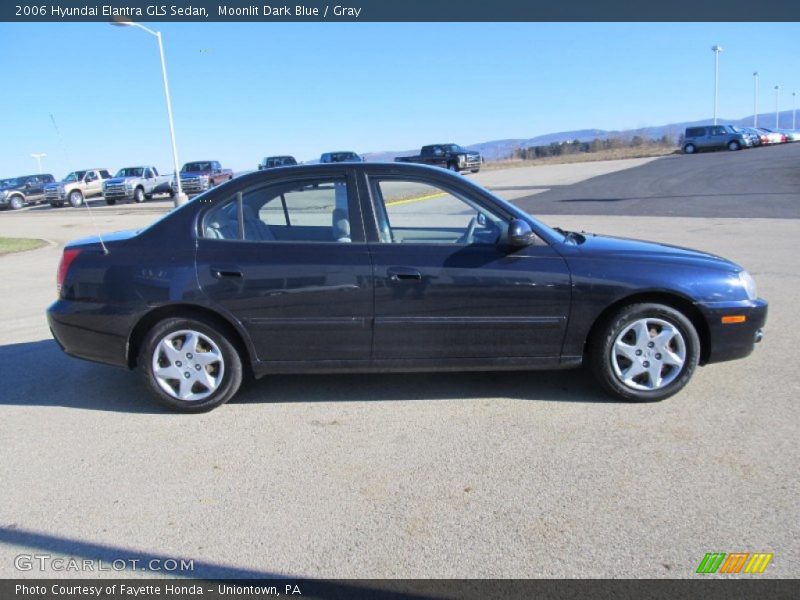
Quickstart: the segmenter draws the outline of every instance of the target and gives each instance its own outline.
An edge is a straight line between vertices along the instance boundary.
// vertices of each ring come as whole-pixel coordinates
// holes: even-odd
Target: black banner
[[[107,580],[0,580],[0,597],[4,600],[80,600],[94,598],[105,600],[150,600],[167,598],[182,600],[203,598],[209,600],[264,600],[278,597],[289,598],[340,600],[350,599],[391,600],[442,600],[446,599],[473,600],[501,599],[506,600],[584,600],[589,598],[603,600],[717,600],[764,600],[797,598],[800,591],[797,580],[738,579],[659,580],[319,580],[297,579],[209,581],[184,579],[176,580],[153,579]]]
[[[800,3],[793,0],[674,0],[666,1],[640,0],[572,0],[561,2],[545,0],[341,0],[342,3],[316,0],[279,1],[267,0],[174,0],[161,3],[144,0],[4,0],[0,5],[0,21],[29,22],[110,21],[114,19],[131,19],[136,21],[181,22],[304,22],[321,21],[344,22],[554,22],[615,22],[700,21],[721,22],[800,21]]]

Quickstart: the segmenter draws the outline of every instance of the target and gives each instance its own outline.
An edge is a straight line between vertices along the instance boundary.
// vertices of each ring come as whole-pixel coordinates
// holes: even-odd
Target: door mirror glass
[[[519,219],[513,219],[509,225],[508,234],[508,244],[515,247],[523,247],[531,245],[534,243],[535,236],[530,226],[526,221]]]

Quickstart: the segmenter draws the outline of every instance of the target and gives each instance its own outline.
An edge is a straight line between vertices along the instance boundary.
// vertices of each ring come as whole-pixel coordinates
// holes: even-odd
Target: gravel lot
[[[46,237],[53,244],[37,251],[0,257],[5,309],[0,317],[0,437],[4,448],[0,462],[0,577],[76,576],[80,574],[14,570],[14,556],[33,552],[81,558],[180,557],[195,560],[194,576],[429,577],[691,577],[706,552],[773,552],[765,577],[797,577],[800,560],[798,465],[800,375],[793,349],[793,312],[800,294],[797,247],[800,220],[756,218],[572,215],[543,218],[553,225],[687,245],[727,256],[750,269],[771,305],[765,340],[749,359],[701,368],[685,392],[658,404],[630,405],[606,400],[581,372],[495,373],[273,377],[249,384],[234,402],[206,415],[188,416],[163,412],[146,394],[136,374],[63,356],[48,333],[43,311],[54,298],[56,266],[64,241],[95,231],[86,209],[46,209],[0,214],[0,236]],[[481,174],[493,188],[563,185],[649,161],[514,169]],[[103,231],[139,227],[154,219],[161,203],[100,209],[93,218]]]

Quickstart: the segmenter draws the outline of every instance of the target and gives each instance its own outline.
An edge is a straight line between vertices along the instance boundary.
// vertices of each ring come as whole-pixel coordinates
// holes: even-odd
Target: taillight
[[[60,295],[63,284],[71,264],[81,251],[80,249],[65,249],[62,255],[57,272],[57,291]]]

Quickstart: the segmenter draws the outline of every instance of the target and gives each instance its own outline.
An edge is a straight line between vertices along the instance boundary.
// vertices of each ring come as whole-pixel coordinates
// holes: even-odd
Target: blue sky
[[[775,111],[774,84],[781,84],[781,110],[791,109],[791,90],[800,91],[800,24],[679,24],[407,23],[278,23],[226,24],[146,23],[163,32],[175,117],[179,160],[218,159],[236,170],[251,169],[266,154],[293,154],[300,160],[316,159],[322,151],[345,149],[360,152],[406,149],[441,140],[465,144],[584,128],[621,129],[712,117],[713,104],[713,43],[725,47],[720,59],[720,116],[733,119],[752,114],[754,69],[760,72],[760,112]],[[150,163],[164,171],[170,169],[171,155],[156,40],[141,30],[98,23],[58,24],[1,24],[0,31],[2,66],[0,178],[36,171],[31,152],[45,152],[44,170],[60,177],[75,168]]]

